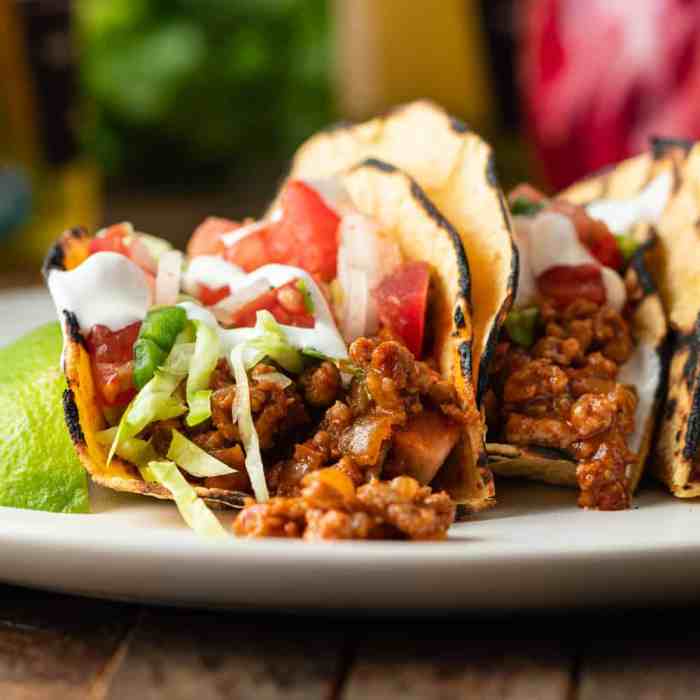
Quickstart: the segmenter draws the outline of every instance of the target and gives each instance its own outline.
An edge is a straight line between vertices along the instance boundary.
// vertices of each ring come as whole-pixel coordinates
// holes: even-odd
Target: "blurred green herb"
[[[108,2],[77,0],[77,14],[82,46],[81,77],[89,108],[82,134],[85,148],[97,158],[108,175],[133,181],[190,185],[193,180],[211,183],[235,168],[250,168],[259,159],[287,158],[299,142],[333,118],[329,76],[329,48],[327,2],[321,0],[112,0]]]

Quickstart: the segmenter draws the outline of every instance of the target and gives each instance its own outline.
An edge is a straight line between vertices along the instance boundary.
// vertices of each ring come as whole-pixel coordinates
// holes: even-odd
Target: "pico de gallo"
[[[310,539],[441,539],[455,516],[455,507],[447,493],[432,491],[430,484],[459,441],[468,418],[452,384],[421,358],[425,340],[431,271],[427,263],[403,260],[399,246],[370,219],[342,202],[331,202],[310,184],[295,180],[284,188],[279,210],[262,222],[237,222],[210,217],[192,234],[187,258],[160,239],[142,234],[126,223],[105,228],[89,241],[86,260],[72,270],[50,272],[49,285],[59,310],[70,310],[83,334],[105,428],[97,435],[105,450],[107,469],[115,458],[136,466],[144,482],[164,486],[172,495],[186,521],[201,534],[219,536],[222,528],[205,503],[208,493],[239,494],[249,500],[233,525],[236,534],[246,536],[272,535]]]

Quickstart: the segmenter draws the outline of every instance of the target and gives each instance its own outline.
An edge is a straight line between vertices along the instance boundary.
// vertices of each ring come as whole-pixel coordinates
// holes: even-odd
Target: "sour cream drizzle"
[[[186,292],[195,296],[198,292],[198,285],[202,284],[212,289],[217,289],[228,286],[232,289],[239,285],[244,284],[246,279],[246,274],[241,268],[215,255],[203,255],[195,257],[191,260],[183,277],[183,286]]]
[[[114,332],[134,322],[143,320],[151,303],[151,292],[144,273],[137,265],[123,255],[111,252],[98,252],[93,254],[71,271],[52,270],[48,277],[48,287],[60,317],[66,309],[75,315],[82,331],[88,332],[94,325],[104,325]]]
[[[515,302],[515,307],[520,308],[532,305],[536,301],[537,291],[537,277],[554,266],[565,266],[594,265],[601,268],[602,279],[606,292],[607,304],[619,311],[624,305],[626,297],[624,284],[617,272],[600,264],[579,240],[575,227],[569,218],[559,213],[545,211],[533,217],[514,216],[515,232],[515,240],[520,256],[520,269],[518,291]]]
[[[262,279],[267,280],[274,286],[278,287],[295,279],[303,279],[313,302],[315,323],[314,328],[303,328],[281,325],[290,343],[297,348],[313,348],[333,358],[347,358],[346,345],[337,329],[332,314],[324,296],[311,276],[302,269],[286,265],[270,264],[261,267],[245,276],[245,284],[250,285]],[[185,309],[189,319],[201,321],[217,331],[221,340],[221,356],[228,357],[232,349],[241,343],[255,338],[259,332],[254,328],[222,329],[211,311],[193,302],[183,302],[178,305]]]
[[[593,202],[586,207],[587,213],[593,218],[603,221],[613,234],[623,234],[639,222],[658,223],[669,199],[672,189],[673,180],[670,172],[664,172],[651,181],[641,192],[632,198],[624,199],[604,199]]]

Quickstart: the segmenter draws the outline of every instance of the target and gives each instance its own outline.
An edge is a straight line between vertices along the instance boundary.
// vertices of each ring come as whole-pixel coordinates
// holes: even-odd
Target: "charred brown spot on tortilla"
[[[685,434],[685,441],[682,452],[683,458],[690,461],[694,459],[697,455],[700,444],[700,385],[695,384],[694,391],[690,407]]]
[[[42,273],[45,279],[47,278],[49,273],[53,270],[65,270],[65,255],[63,247],[60,243],[56,243],[51,248],[44,261],[42,268]]]
[[[690,391],[696,379],[696,375],[700,353],[700,313],[696,319],[695,327],[692,333],[677,336],[676,345],[676,352],[682,352],[684,349],[687,353],[687,357],[683,367],[682,376]]]
[[[499,333],[493,332],[488,337],[486,346],[483,354],[476,395],[477,399],[477,405],[481,406],[485,393],[488,388],[490,380],[489,374],[489,370],[499,339]]]
[[[466,324],[466,320],[463,312],[461,306],[457,305],[454,312],[454,320],[455,326],[459,329],[465,328]]]
[[[460,361],[460,366],[464,376],[471,376],[472,370],[471,361],[472,363],[471,352],[471,343],[466,341],[465,341],[460,344],[458,349]]]
[[[65,321],[65,328],[68,336],[72,341],[85,347],[85,339],[81,332],[79,323],[74,313],[65,309],[63,313]]]
[[[675,412],[677,407],[677,399],[673,398],[668,400],[665,409],[665,415],[668,420]]]
[[[82,430],[78,410],[72,389],[65,388],[62,399],[64,414],[71,439],[75,445],[85,445],[85,437]]]
[[[656,294],[658,290],[646,260],[648,255],[658,246],[658,236],[654,230],[650,228],[648,239],[636,249],[629,261],[629,268],[633,271],[636,276],[636,280],[644,296]]]
[[[693,147],[693,141],[685,139],[668,138],[660,137],[650,137],[650,143],[654,160],[660,160],[667,156],[669,152],[674,150],[679,149],[687,155]]]

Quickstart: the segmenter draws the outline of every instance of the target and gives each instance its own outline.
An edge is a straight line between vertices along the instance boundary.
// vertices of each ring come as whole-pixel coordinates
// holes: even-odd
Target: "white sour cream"
[[[310,275],[303,270],[295,267],[275,264],[270,264],[262,267],[247,275],[244,282],[249,285],[261,279],[268,280],[273,286],[278,287],[295,279],[303,279],[313,302],[315,323],[314,328],[301,328],[285,325],[281,326],[291,345],[300,349],[313,348],[330,357],[337,358],[347,358],[347,348],[336,326],[330,309],[322,293]],[[185,309],[189,319],[201,321],[217,331],[221,340],[221,357],[228,357],[234,347],[257,336],[259,332],[254,328],[222,329],[211,311],[193,302],[183,302],[178,305]]]
[[[228,286],[232,289],[246,281],[246,274],[241,268],[216,255],[203,255],[195,257],[191,260],[183,277],[183,287],[187,293],[196,296],[198,292],[198,285],[204,285],[212,289],[217,289]]]
[[[639,342],[630,358],[620,369],[617,379],[620,383],[634,386],[637,392],[638,399],[635,416],[635,430],[629,441],[629,446],[632,451],[638,452],[649,421],[651,417],[659,379],[661,375],[661,363],[656,349],[648,343]]]
[[[626,298],[624,283],[616,271],[601,265],[580,241],[573,223],[567,216],[554,212],[545,211],[532,217],[514,216],[516,246],[519,252],[519,278],[518,291],[515,302],[515,309],[530,306],[537,300],[537,278],[543,273],[554,266],[575,266],[591,264],[601,268],[602,281],[606,291],[606,300],[609,305],[619,311],[624,305]]]
[[[94,253],[78,266],[70,271],[52,270],[48,277],[48,286],[55,305],[61,319],[65,310],[71,311],[75,315],[82,331],[88,332],[94,325],[103,325],[115,332],[134,322],[144,320],[151,301],[151,292],[144,273],[136,264],[121,254],[110,252]]]
[[[671,173],[667,171],[659,175],[653,180],[636,196],[626,199],[604,199],[596,201],[586,207],[586,211],[592,218],[603,221],[613,234],[624,234],[636,224],[641,222],[658,223],[662,215],[672,191],[673,179]]]

